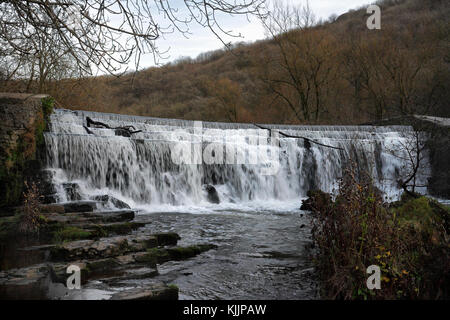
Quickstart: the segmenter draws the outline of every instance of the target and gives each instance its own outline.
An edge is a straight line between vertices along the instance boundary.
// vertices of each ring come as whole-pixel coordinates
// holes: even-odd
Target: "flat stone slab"
[[[169,286],[162,284],[154,284],[150,285],[140,288],[136,288],[119,292],[112,295],[111,300],[178,300],[178,288],[174,286]]]
[[[121,222],[132,221],[135,216],[135,210],[117,210],[119,211],[97,212],[91,212],[69,213],[62,214],[58,213],[52,213],[44,214],[48,222],[52,223],[79,223],[108,223]]]
[[[120,235],[125,235],[130,233],[133,231],[145,226],[145,223],[131,222],[114,222],[112,223],[100,223],[102,224],[94,223],[77,223],[71,224],[71,226],[78,227],[82,228],[95,234]]]
[[[61,203],[62,207],[63,206],[66,213],[73,212],[93,212],[96,208],[97,210],[97,201],[75,201],[71,202]]]
[[[66,272],[68,265],[75,265],[79,267],[81,272],[81,280],[83,284],[94,278],[111,281],[120,281],[124,280],[150,278],[158,275],[156,264],[147,262],[145,258],[147,252],[139,252],[113,258],[108,258],[96,260],[85,260],[63,263],[55,263],[49,264],[51,271],[52,282],[65,284],[68,276]]]
[[[0,272],[0,299],[45,299],[48,291],[49,275],[49,268],[47,264],[40,264],[18,269],[13,269]]]
[[[97,280],[110,286],[122,286],[126,285],[126,282],[130,280],[137,280],[153,278],[159,274],[156,267],[148,267],[144,266],[144,267],[125,268],[119,269],[116,272],[117,275],[110,275],[104,278],[96,278]]]
[[[51,258],[55,260],[75,261],[82,259],[95,259],[113,257],[119,256],[129,252],[145,251],[146,249],[153,248],[158,246],[157,238],[151,235],[135,235],[131,236],[120,236],[101,238],[98,240],[81,240],[69,242],[55,247],[51,249]]]

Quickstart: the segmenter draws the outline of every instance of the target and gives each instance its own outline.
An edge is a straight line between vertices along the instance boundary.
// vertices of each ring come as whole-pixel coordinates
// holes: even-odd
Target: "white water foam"
[[[276,150],[279,154],[280,169],[276,175],[261,175],[261,165],[241,164],[202,164],[180,165],[173,162],[173,145],[180,142],[174,135],[175,130],[185,130],[187,139],[202,147],[192,147],[193,156],[201,158],[202,152],[208,144],[214,143],[223,148],[225,153],[230,144],[226,137],[231,137],[238,155],[244,155],[255,147],[251,142],[254,138],[269,133],[249,124],[205,123],[199,134],[192,121],[127,116],[89,112],[73,111],[58,109],[51,117],[51,131],[45,134],[47,153],[47,166],[56,172],[53,181],[57,188],[61,201],[68,201],[61,184],[70,182],[78,185],[82,199],[90,199],[95,196],[107,194],[127,203],[132,207],[147,212],[178,212],[201,213],[230,211],[259,212],[266,210],[289,212],[298,210],[301,200],[311,188],[333,193],[342,174],[342,167],[351,159],[373,176],[378,187],[394,201],[400,193],[396,182],[405,172],[408,163],[400,157],[405,155],[401,148],[411,137],[412,127],[330,126],[267,126],[293,135],[302,136],[327,145],[339,147],[342,151],[313,144],[307,146],[302,139],[280,138],[278,145],[268,147]],[[86,117],[105,123],[112,127],[133,126],[135,130],[142,130],[131,138],[116,136],[114,130],[101,128],[88,128],[95,134],[88,134],[85,129]],[[207,194],[204,189],[205,184],[214,185],[220,200],[220,204],[209,203]],[[419,180],[426,179],[427,171],[419,175]],[[395,157],[392,151],[398,152]]]

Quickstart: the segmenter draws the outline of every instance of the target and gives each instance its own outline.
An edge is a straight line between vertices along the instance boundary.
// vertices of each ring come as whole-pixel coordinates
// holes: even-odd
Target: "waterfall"
[[[403,126],[378,127],[370,126],[314,126],[266,125],[271,131],[258,128],[250,124],[199,122],[58,109],[51,116],[50,131],[45,133],[47,169],[53,172],[53,182],[58,194],[58,201],[63,202],[68,200],[67,192],[63,186],[69,184],[78,184],[81,199],[91,199],[95,196],[107,194],[128,203],[136,208],[189,207],[213,206],[208,202],[208,192],[204,185],[212,185],[217,192],[221,206],[258,205],[262,206],[268,203],[294,203],[298,209],[299,200],[311,189],[320,189],[327,192],[334,192],[343,167],[350,159],[372,175],[377,185],[388,197],[395,199],[400,193],[396,181],[407,171],[406,155],[402,153],[402,146],[411,138],[412,128]],[[116,136],[114,130],[102,128],[89,128],[93,134],[88,134],[85,129],[86,117],[107,124],[111,127],[130,126],[142,131],[129,137]],[[301,136],[336,148],[305,143],[304,139],[287,138],[277,135],[276,129],[291,135]],[[425,172],[418,178],[424,180],[426,176]]]

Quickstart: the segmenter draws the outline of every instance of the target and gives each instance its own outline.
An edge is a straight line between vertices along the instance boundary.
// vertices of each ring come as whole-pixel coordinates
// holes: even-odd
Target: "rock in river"
[[[214,186],[208,184],[204,186],[205,191],[206,189],[207,194],[207,198],[210,203],[218,204],[220,203],[220,199],[218,194],[217,191]]]

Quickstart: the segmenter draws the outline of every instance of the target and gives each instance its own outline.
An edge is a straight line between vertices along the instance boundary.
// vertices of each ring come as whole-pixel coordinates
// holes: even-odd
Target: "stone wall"
[[[46,121],[52,109],[52,99],[45,95],[39,95],[12,93],[0,93],[0,207],[4,207],[13,206],[19,204],[24,190],[24,184],[39,168],[40,148],[44,143],[43,135],[46,125]]]

